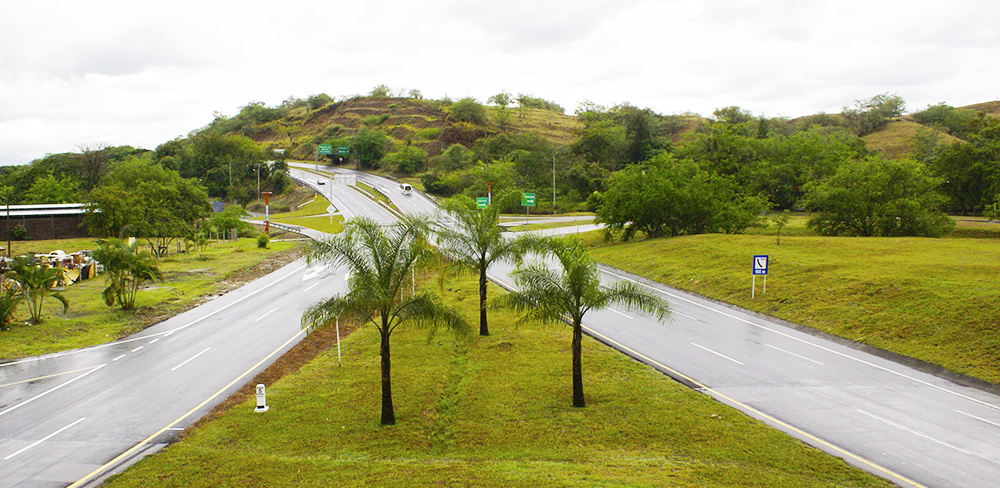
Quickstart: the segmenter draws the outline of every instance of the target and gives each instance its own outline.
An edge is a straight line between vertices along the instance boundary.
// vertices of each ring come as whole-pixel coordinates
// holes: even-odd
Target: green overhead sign
[[[333,154],[332,149],[332,145],[319,145],[318,148],[318,154],[321,155],[329,155]]]
[[[532,207],[535,206],[535,193],[523,193],[521,202],[522,206]]]
[[[337,151],[338,155],[347,155],[351,152],[349,146],[338,146]]]

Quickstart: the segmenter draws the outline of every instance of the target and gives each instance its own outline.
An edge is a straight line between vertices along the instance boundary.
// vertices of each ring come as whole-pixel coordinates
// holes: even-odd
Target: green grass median
[[[109,481],[108,487],[174,486],[178,487],[477,486],[531,487],[546,486],[737,486],[811,487],[892,486],[887,482],[870,476],[685,387],[593,340],[585,339],[583,364],[588,406],[582,409],[571,408],[569,329],[563,325],[518,324],[515,314],[492,311],[491,336],[460,342],[445,332],[428,341],[426,330],[402,327],[393,334],[393,389],[398,425],[380,427],[378,339],[373,327],[362,327],[343,340],[344,364],[338,367],[335,346],[296,372],[267,387],[269,412],[253,413],[253,401],[245,402]],[[477,287],[474,278],[448,282],[444,297],[471,320],[477,316]]]

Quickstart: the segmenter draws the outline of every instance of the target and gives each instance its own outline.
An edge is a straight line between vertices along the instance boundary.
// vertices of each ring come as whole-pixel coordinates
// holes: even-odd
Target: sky
[[[709,117],[715,109],[735,105],[765,117],[836,113],[860,100],[882,93],[899,94],[911,113],[941,102],[959,106],[1000,99],[1000,23],[1000,9],[989,1],[723,0],[638,1],[558,0],[409,0],[219,2],[211,0],[158,2],[124,1],[0,0],[0,164],[23,164],[49,153],[74,152],[99,145],[128,145],[149,149],[208,125],[216,112],[231,116],[252,101],[274,106],[289,98],[325,93],[335,98],[367,93],[382,83],[401,93],[417,88],[428,99],[472,97],[484,102],[495,93],[527,94],[557,102],[571,113],[584,100],[608,106],[626,102],[664,114],[697,113]]]

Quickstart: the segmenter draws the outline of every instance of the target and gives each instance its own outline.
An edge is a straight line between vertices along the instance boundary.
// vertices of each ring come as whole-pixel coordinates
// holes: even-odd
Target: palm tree
[[[161,278],[162,274],[157,265],[155,258],[149,253],[138,251],[138,241],[130,245],[118,239],[112,238],[99,242],[99,248],[93,252],[94,259],[103,264],[107,273],[107,286],[102,295],[108,306],[119,305],[121,309],[126,311],[134,309],[138,290],[143,284]]]
[[[446,255],[453,259],[458,268],[477,272],[479,277],[480,325],[480,336],[489,336],[487,317],[487,270],[494,262],[511,261],[519,261],[523,253],[523,240],[511,239],[504,236],[499,225],[499,218],[501,210],[506,207],[517,197],[517,193],[505,192],[497,197],[496,202],[481,209],[469,198],[462,196],[451,199],[443,205],[447,221],[439,223],[437,233],[438,245]]]
[[[42,306],[46,297],[51,296],[61,302],[64,307],[63,314],[69,309],[69,302],[61,293],[51,291],[52,287],[56,285],[62,277],[62,273],[60,269],[31,264],[31,258],[24,256],[14,257],[10,268],[14,273],[12,279],[17,282],[21,295],[28,305],[30,321],[37,324],[42,322]]]
[[[660,321],[670,313],[668,304],[663,299],[648,293],[632,282],[619,281],[610,287],[601,287],[599,271],[596,264],[575,235],[560,238],[536,238],[534,249],[543,250],[555,257],[562,266],[561,273],[542,263],[533,263],[526,267],[520,267],[511,274],[520,291],[499,297],[500,305],[526,312],[525,318],[545,322],[553,322],[568,319],[572,328],[572,346],[573,407],[585,407],[585,401],[583,392],[581,350],[582,340],[582,321],[588,311],[616,305],[656,315]]]
[[[350,274],[347,292],[332,297],[309,308],[303,316],[303,325],[312,328],[330,323],[334,317],[352,316],[364,322],[370,321],[380,333],[381,383],[381,425],[395,425],[395,418],[391,390],[390,335],[400,324],[409,323],[436,326],[439,322],[458,333],[468,333],[468,325],[458,313],[441,305],[434,294],[427,292],[407,292],[408,275],[416,264],[433,256],[433,249],[423,237],[427,222],[416,219],[405,219],[383,229],[376,221],[362,217],[349,221],[343,234],[329,239],[310,243],[304,252],[308,263],[325,262],[345,267]]]

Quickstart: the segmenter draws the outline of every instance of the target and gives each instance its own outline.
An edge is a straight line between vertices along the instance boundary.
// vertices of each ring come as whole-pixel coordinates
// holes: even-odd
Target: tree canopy
[[[130,235],[147,239],[157,256],[166,252],[168,243],[175,238],[189,235],[194,224],[205,216],[210,208],[205,190],[193,180],[183,178],[176,172],[162,167],[145,158],[132,158],[115,165],[97,188],[90,193],[84,223],[93,235],[105,237],[122,237]]]

